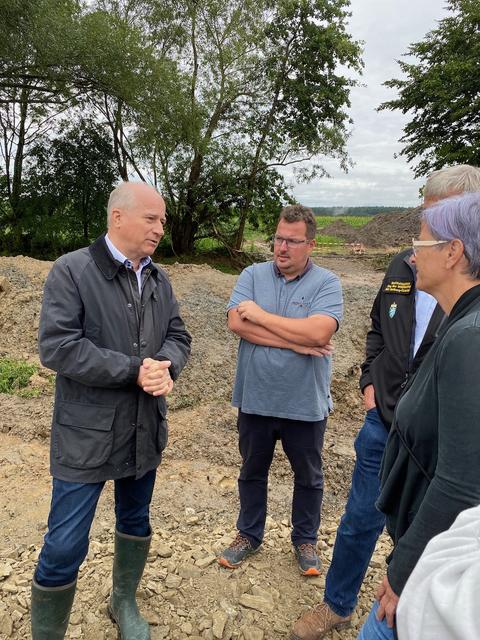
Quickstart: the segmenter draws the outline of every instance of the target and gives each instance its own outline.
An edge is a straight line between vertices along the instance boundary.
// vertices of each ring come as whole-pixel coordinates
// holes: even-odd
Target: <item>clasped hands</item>
[[[147,393],[154,396],[168,395],[172,391],[174,383],[170,375],[169,368],[171,365],[171,361],[160,361],[149,358],[145,358],[139,370],[137,380],[137,384]]]

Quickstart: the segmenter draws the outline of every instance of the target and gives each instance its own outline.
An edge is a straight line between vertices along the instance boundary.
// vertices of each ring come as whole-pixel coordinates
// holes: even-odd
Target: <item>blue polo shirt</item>
[[[333,407],[330,392],[331,370],[331,357],[320,357],[298,354],[292,350],[256,345],[241,338],[238,353],[238,360],[232,402],[233,406],[241,408],[242,412],[305,421],[318,421],[324,419]],[[340,323],[343,309],[341,285],[338,277],[331,272],[310,262],[304,273],[292,280],[286,280],[272,262],[250,265],[240,274],[227,307],[228,311],[244,300],[253,300],[266,311],[286,317],[303,318],[318,314],[330,316]]]

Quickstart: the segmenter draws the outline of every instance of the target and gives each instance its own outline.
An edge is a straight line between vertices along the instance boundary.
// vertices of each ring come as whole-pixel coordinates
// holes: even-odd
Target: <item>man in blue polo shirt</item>
[[[228,305],[228,327],[241,338],[232,405],[238,407],[239,447],[243,462],[239,478],[240,511],[237,522],[238,535],[218,559],[221,565],[232,569],[238,567],[245,558],[256,551],[262,542],[266,517],[268,475],[277,439],[281,441],[294,473],[294,488],[292,508],[292,543],[303,575],[318,575],[320,568],[316,547],[323,493],[322,449],[327,417],[332,407],[330,392],[331,366],[331,338],[338,328],[342,315],[342,294],[339,280],[334,274],[314,264],[309,257],[315,245],[316,223],[313,211],[298,204],[282,209],[274,239],[274,261],[249,266],[240,275]]]

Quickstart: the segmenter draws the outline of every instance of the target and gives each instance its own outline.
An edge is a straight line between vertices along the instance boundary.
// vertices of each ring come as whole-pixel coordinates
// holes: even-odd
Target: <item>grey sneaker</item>
[[[325,636],[330,630],[344,628],[350,626],[351,616],[347,616],[343,617],[336,614],[326,603],[322,603],[307,611],[298,619],[294,625],[290,636],[291,640],[319,640]]]
[[[259,549],[253,547],[248,539],[239,533],[238,532],[236,537],[233,541],[222,553],[217,559],[219,564],[224,567],[231,569],[237,568],[245,558],[255,553]]]
[[[320,575],[321,563],[317,554],[316,547],[314,544],[308,543],[298,545],[294,545],[294,551],[301,573],[306,576],[316,576]]]

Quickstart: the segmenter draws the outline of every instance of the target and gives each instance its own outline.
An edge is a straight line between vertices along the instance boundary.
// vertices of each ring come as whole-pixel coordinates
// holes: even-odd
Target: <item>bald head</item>
[[[143,182],[122,182],[111,192],[107,207],[107,228],[110,228],[113,208],[114,209],[130,210],[134,208],[137,201],[143,196],[147,196],[156,195],[162,198],[155,188]]]
[[[166,220],[165,203],[161,195],[152,187],[142,182],[123,182],[111,193],[107,207],[108,225],[108,236],[115,246],[126,257],[131,260],[136,269],[141,259],[154,253],[164,233],[164,227]]]

